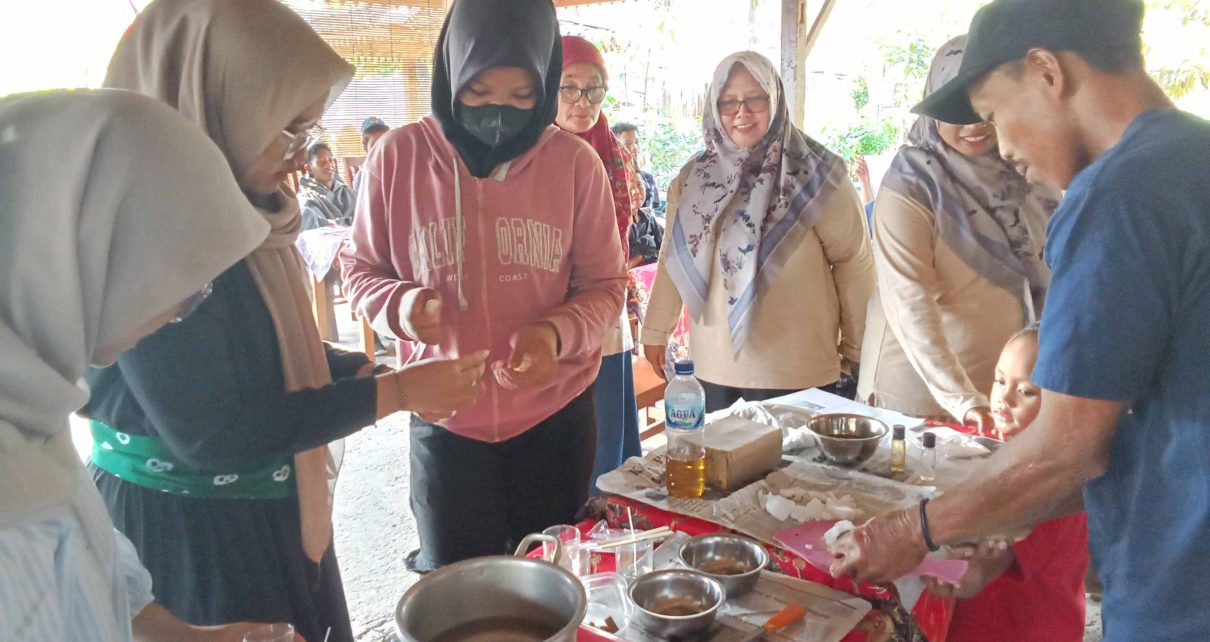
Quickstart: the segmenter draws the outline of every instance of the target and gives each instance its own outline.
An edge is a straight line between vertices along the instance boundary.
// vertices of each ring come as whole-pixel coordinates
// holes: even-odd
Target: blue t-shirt
[[[1054,272],[1040,331],[1040,351],[1032,380],[1046,389],[1084,398],[1133,402],[1112,439],[1108,472],[1084,487],[1092,557],[1104,586],[1105,641],[1210,640],[1210,617],[1203,612],[1210,600],[1210,122],[1172,109],[1144,112],[1129,125],[1120,142],[1077,176],[1050,224],[1046,256]]]

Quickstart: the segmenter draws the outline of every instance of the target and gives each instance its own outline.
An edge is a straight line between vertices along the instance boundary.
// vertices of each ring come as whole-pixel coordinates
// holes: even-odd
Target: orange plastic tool
[[[780,630],[796,622],[806,614],[806,609],[800,605],[794,604],[786,606],[767,621],[762,628],[758,630],[749,637],[741,641],[744,642],[754,642],[762,637],[766,633],[772,633]]]

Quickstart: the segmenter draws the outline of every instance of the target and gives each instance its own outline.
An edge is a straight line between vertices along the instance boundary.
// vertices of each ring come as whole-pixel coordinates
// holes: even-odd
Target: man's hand
[[[558,363],[558,335],[554,325],[546,322],[541,322],[523,327],[516,332],[510,341],[512,352],[507,362],[494,364],[493,368],[496,379],[502,387],[512,390],[543,386],[549,383],[556,371]]]
[[[893,581],[915,570],[923,561],[928,552],[920,527],[918,508],[911,507],[874,518],[838,539],[832,552],[834,557],[830,570],[834,577],[849,576],[859,583],[870,581]]]
[[[440,294],[431,288],[415,288],[404,295],[399,309],[404,331],[414,340],[430,345],[439,345],[448,337],[448,330],[442,323],[443,300]]]

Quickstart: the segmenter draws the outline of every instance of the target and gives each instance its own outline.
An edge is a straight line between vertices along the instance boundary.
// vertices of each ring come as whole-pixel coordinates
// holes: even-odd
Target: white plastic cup
[[[265,624],[259,625],[247,632],[244,637],[244,642],[294,642],[295,638],[295,631],[293,625],[286,623],[276,623],[274,624]]]
[[[588,554],[581,545],[581,535],[579,529],[570,525],[555,525],[544,530],[543,534],[557,538],[562,544],[562,555],[555,560],[554,546],[549,543],[542,543],[543,559],[559,565],[579,577],[587,574],[585,562]]]
[[[653,571],[653,543],[650,539],[632,544],[620,546],[614,549],[617,572],[627,578],[633,580],[640,576]]]

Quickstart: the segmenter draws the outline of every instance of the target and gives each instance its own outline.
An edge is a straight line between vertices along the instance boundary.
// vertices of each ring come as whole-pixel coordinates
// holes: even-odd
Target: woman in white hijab
[[[921,116],[910,132],[908,144],[901,148],[883,180],[873,214],[874,253],[878,280],[877,294],[871,301],[863,350],[865,357],[858,388],[861,401],[907,414],[961,421],[991,435],[994,428],[988,399],[1000,350],[1010,337],[1039,316],[1049,281],[1049,271],[1042,257],[1047,222],[1061,198],[1058,190],[1029,184],[1011,165],[999,158],[995,129],[988,123],[960,126]],[[964,35],[945,44],[935,56],[927,81],[926,96],[957,74],[966,44]]]
[[[802,132],[792,121],[783,85],[775,66],[757,52],[740,52],[726,57],[716,68],[702,121],[705,150],[691,159],[669,186],[666,234],[641,336],[645,354],[659,373],[664,369],[666,344],[685,304],[691,314],[690,347],[699,379],[706,391],[706,411],[727,408],[740,398],[756,402],[814,386],[852,396],[841,381],[842,359],[858,365],[866,310],[874,279],[867,230],[859,201],[841,159]]]
[[[151,581],[128,542],[115,529],[72,444],[66,417],[89,397],[78,382],[89,364],[111,364],[118,354],[201,301],[204,285],[262,242],[269,230],[221,165],[222,154],[184,119],[153,101],[124,91],[21,94],[0,100],[0,584],[0,640],[111,641],[130,640],[132,632],[141,639],[238,641],[248,626],[204,630],[184,626],[152,603]]]
[[[443,417],[475,400],[485,354],[369,376],[372,366],[364,355],[348,353],[323,345],[311,316],[301,259],[293,244],[302,226],[298,200],[282,181],[305,153],[307,133],[352,77],[353,69],[296,14],[275,0],[158,0],[147,7],[118,46],[104,84],[156,97],[197,123],[221,149],[239,185],[272,228],[267,241],[214,281],[214,294],[192,319],[164,330],[120,358],[115,366],[88,374],[94,397],[86,409],[95,441],[92,458],[94,477],[118,528],[132,540],[155,581],[160,602],[193,625],[238,620],[289,621],[308,640],[352,641],[352,633],[332,542],[330,486],[338,460],[328,445],[391,413],[406,409]]]

